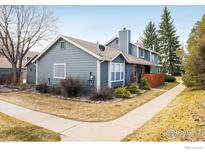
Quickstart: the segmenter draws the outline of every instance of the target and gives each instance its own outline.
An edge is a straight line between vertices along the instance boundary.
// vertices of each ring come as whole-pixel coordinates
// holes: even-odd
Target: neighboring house
[[[0,76],[4,74],[7,74],[12,73],[12,65],[10,63],[4,56],[0,55]],[[22,67],[23,69],[23,65],[32,57],[37,54],[39,53],[37,52],[29,51],[24,58],[22,62]]]
[[[119,31],[119,35],[114,37],[108,42],[104,45],[114,48],[116,48],[127,53],[136,57],[142,59],[149,61],[155,64],[159,64],[159,58],[160,54],[159,53],[149,49],[145,48],[144,48],[142,44],[138,42],[135,43],[131,42],[131,31],[125,28],[123,30]],[[146,65],[140,65],[141,73],[159,73],[160,71],[160,65],[151,65],[147,67]]]
[[[62,35],[57,37],[43,52],[32,61],[32,63],[36,63],[36,84],[46,82],[50,85],[58,85],[61,80],[66,78],[70,76],[75,77],[79,77],[85,87],[94,86],[98,90],[105,87],[117,87],[122,86],[131,82],[137,82],[139,79],[141,73],[158,73],[160,65],[158,63],[158,58],[159,54],[151,50],[146,49],[139,45],[134,43],[130,43],[130,30],[124,29],[121,31],[119,31],[119,36],[115,38],[108,42],[105,46],[90,42]]]
[[[34,84],[36,83],[36,64],[31,62],[40,54],[38,53],[37,53],[32,56],[34,57],[32,57],[24,64],[23,79],[23,83]]]

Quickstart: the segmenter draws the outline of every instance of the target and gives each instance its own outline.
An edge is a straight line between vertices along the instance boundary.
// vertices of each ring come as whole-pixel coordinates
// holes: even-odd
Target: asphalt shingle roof
[[[99,48],[99,45],[96,43],[94,43],[79,39],[71,37],[65,36],[64,37],[72,41],[86,49],[101,57],[102,57],[103,60],[106,60],[110,61],[115,57],[120,54],[124,55],[128,63],[138,64],[145,65],[160,66],[160,65],[152,63],[149,61],[142,59],[136,57],[125,52],[119,50],[115,48],[112,48],[107,46],[105,47],[105,51],[102,52]]]

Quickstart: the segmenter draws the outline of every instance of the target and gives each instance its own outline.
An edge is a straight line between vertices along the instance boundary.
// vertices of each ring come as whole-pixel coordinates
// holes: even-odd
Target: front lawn
[[[165,82],[165,84],[160,86],[156,87],[157,89],[168,90],[169,90],[173,88],[179,84],[178,82]]]
[[[164,109],[155,116],[141,127],[126,137],[123,141],[205,141],[205,90],[191,90],[187,89]]]
[[[30,124],[16,119],[6,115],[0,112],[0,141],[60,141],[60,135],[49,130],[39,127],[35,126]]]
[[[78,101],[67,100],[55,97],[47,96],[38,94],[21,92],[5,93],[0,93],[0,100],[3,100],[23,107],[38,111],[55,115],[60,117],[77,120],[81,121],[98,122],[105,121],[109,121],[115,119],[132,110],[139,106],[144,104],[150,100],[164,93],[164,91],[158,90],[151,90],[130,99],[126,99],[118,102],[106,103],[90,103],[86,102]]]

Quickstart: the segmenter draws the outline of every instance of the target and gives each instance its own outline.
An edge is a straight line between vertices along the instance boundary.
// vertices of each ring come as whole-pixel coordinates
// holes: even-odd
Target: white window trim
[[[145,58],[145,51],[144,50],[140,50],[139,53],[140,58]],[[143,54],[143,56],[141,56],[141,51]]]
[[[66,79],[66,63],[54,63],[53,68],[53,77],[56,79]],[[64,77],[55,76],[55,66],[59,66],[57,65],[63,65],[64,67]]]
[[[111,69],[113,64],[116,65],[120,65],[120,76],[120,80],[116,80],[116,73],[114,69],[114,80],[112,80],[112,69],[110,70],[111,82],[119,82],[123,81],[124,83],[125,77],[125,63],[120,63],[112,62],[110,63],[111,67]],[[121,73],[122,71],[123,73],[123,79],[121,79],[122,74]]]

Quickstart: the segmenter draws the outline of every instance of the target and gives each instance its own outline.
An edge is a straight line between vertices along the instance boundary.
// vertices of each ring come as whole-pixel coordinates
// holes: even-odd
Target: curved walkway
[[[179,94],[186,88],[183,84],[179,84],[179,85],[157,97],[145,104],[133,110],[121,117],[112,121],[108,122],[82,122],[71,120],[61,118],[51,115],[35,111],[21,107],[2,101],[0,101],[0,112],[1,112],[16,118],[33,124],[39,126],[52,130],[61,134],[62,141],[119,141],[127,135],[141,126],[150,119],[157,113],[165,107]]]

